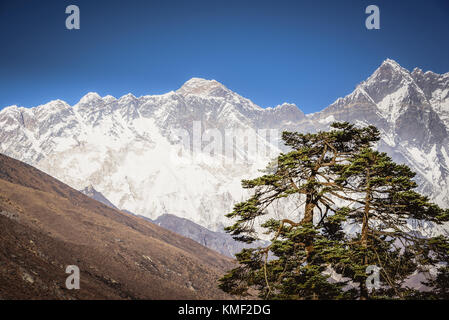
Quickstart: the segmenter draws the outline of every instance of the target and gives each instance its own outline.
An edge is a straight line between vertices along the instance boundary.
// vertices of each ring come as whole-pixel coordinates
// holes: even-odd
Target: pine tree
[[[324,274],[326,267],[321,255],[316,252],[315,243],[322,244],[327,241],[320,233],[319,226],[326,217],[334,210],[333,202],[327,195],[340,187],[331,179],[333,167],[342,162],[353,153],[377,140],[379,136],[378,131],[374,127],[358,128],[348,123],[334,123],[331,131],[307,134],[284,132],[282,137],[286,145],[292,149],[289,153],[280,155],[277,159],[276,165],[271,164],[267,168],[264,175],[255,179],[242,181],[242,187],[254,190],[254,194],[246,201],[236,204],[233,212],[226,216],[238,219],[234,225],[225,229],[238,240],[250,243],[258,238],[254,227],[255,219],[267,214],[267,209],[274,201],[288,197],[297,197],[304,200],[296,221],[285,219],[278,220],[270,219],[262,225],[273,237],[271,245],[267,248],[247,249],[235,256],[241,265],[221,279],[220,287],[226,292],[243,295],[252,287],[256,288],[262,298],[311,298],[340,298],[345,294],[342,290],[344,283],[333,284],[328,281],[329,276]],[[269,253],[278,259],[268,259]]]
[[[436,275],[422,283],[432,290],[430,291],[415,293],[410,298],[435,299],[442,299],[449,300],[449,239],[444,236],[440,235],[429,239],[425,244],[425,251],[427,255],[427,264],[436,267]],[[438,218],[443,222],[448,222],[448,210]]]
[[[425,222],[440,223],[444,211],[437,206],[429,202],[428,198],[414,191],[417,186],[413,179],[415,175],[408,166],[395,164],[386,154],[375,151],[370,148],[365,148],[349,159],[348,163],[337,167],[339,178],[335,181],[343,188],[335,194],[338,198],[351,201],[351,205],[340,210],[342,217],[339,222],[343,221],[348,225],[360,225],[360,231],[355,238],[348,237],[342,242],[345,246],[344,254],[338,257],[333,257],[333,267],[345,276],[350,278],[359,284],[359,297],[363,299],[387,296],[385,297],[404,298],[413,293],[413,290],[404,286],[404,281],[425,263],[429,263],[430,251],[425,249],[431,239],[416,235],[409,225]],[[379,267],[382,286],[370,294],[366,287],[366,280],[368,276],[365,271],[370,265]]]
[[[372,144],[379,140],[379,133],[375,127],[358,128],[348,123],[333,123],[330,131],[311,134],[284,132],[282,137],[285,143],[292,151],[279,155],[276,162],[270,163],[262,176],[251,180],[242,181],[242,187],[255,191],[249,199],[235,205],[234,210],[226,216],[237,220],[234,224],[225,229],[237,240],[252,244],[258,237],[255,226],[258,218],[263,218],[275,201],[287,198],[301,199],[303,203],[298,208],[296,220],[270,218],[260,225],[271,238],[269,247],[246,249],[236,255],[239,266],[226,274],[220,281],[220,288],[226,292],[238,295],[246,295],[254,291],[263,299],[347,299],[400,298],[437,298],[447,296],[449,285],[449,270],[448,266],[449,240],[443,236],[427,238],[408,228],[410,223],[432,222],[438,224],[448,221],[449,211],[442,210],[414,190],[417,186],[413,179],[415,175],[407,166],[394,163],[386,154],[371,150]],[[434,293],[421,293],[404,285],[406,279],[416,272],[425,272],[430,268],[437,268],[438,276],[425,284],[434,289]],[[380,286],[371,292],[367,286],[368,270],[371,265],[380,268]],[[338,273],[343,279],[338,281],[330,279],[330,273]],[[348,228],[359,232],[347,232]]]

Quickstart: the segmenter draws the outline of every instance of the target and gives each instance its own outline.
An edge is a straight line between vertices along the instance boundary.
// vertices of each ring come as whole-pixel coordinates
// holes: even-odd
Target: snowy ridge
[[[253,159],[247,163],[243,162],[237,166],[224,163],[220,157],[212,157],[199,151],[189,156],[187,146],[177,142],[170,129],[175,128],[184,129],[191,134],[194,121],[199,122],[203,129],[243,129],[253,131],[260,144],[269,146],[269,142],[256,133],[256,124],[266,111],[214,81],[196,79],[187,82],[180,90],[163,95],[136,97],[131,94],[116,99],[110,96],[102,98],[96,93],[87,93],[73,108],[59,101],[30,109],[11,107],[0,111],[2,152],[31,164],[79,190],[91,184],[117,207],[155,219],[162,214],[175,213],[215,230],[221,230],[224,223],[223,214],[231,209],[235,200],[244,199],[240,185],[240,179],[250,177],[265,165],[269,158]],[[178,159],[172,156],[181,149],[188,159]]]
[[[382,138],[379,144],[379,149],[388,153],[396,161],[407,164],[418,174],[416,179],[421,186],[422,191],[444,207],[449,207],[449,160],[447,156],[449,148],[448,132],[449,128],[449,79],[446,74],[441,75],[431,72],[424,72],[417,68],[410,72],[391,59],[387,59],[382,64],[369,78],[358,85],[352,94],[339,99],[322,111],[308,116],[307,127],[315,130],[335,120],[367,124],[372,124],[378,127],[382,134]]]
[[[188,81],[179,89],[165,94],[136,97],[130,94],[117,98],[88,92],[73,108],[59,99],[31,109],[13,106],[0,110],[0,152],[33,165],[79,190],[91,185],[119,208],[154,219],[164,214],[172,214],[186,218],[212,230],[220,230],[230,222],[223,216],[232,210],[233,204],[246,198],[247,194],[240,186],[240,180],[258,176],[270,157],[254,155],[247,149],[237,150],[237,158],[246,160],[242,162],[226,162],[227,155],[212,156],[207,149],[209,138],[198,147],[180,139],[173,130],[183,130],[191,136],[211,130],[222,133],[228,130],[246,130],[254,134],[258,144],[278,153],[279,136],[271,140],[259,130],[277,130],[278,135],[282,130],[311,131],[326,129],[332,121],[348,121],[360,124],[374,124],[383,133],[378,148],[389,153],[396,161],[408,164],[418,173],[416,178],[422,191],[444,207],[449,207],[449,73],[441,75],[416,69],[410,72],[388,58],[368,79],[357,86],[353,93],[337,100],[322,111],[306,116],[296,105],[287,103],[265,110],[216,81],[194,78]],[[294,207],[280,202],[275,210],[280,214],[290,214]]]

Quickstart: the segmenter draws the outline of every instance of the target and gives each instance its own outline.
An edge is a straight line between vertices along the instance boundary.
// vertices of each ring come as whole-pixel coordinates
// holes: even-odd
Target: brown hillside
[[[88,197],[46,174],[21,162],[0,154],[0,299],[218,299],[229,298],[217,288],[217,279],[233,265],[231,260],[191,240],[164,229],[145,220],[113,209]],[[66,275],[65,268],[69,265],[78,265],[81,274],[80,290],[68,290],[65,286]]]

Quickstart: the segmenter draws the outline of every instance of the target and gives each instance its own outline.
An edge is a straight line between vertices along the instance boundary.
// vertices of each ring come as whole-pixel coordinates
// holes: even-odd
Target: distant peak
[[[300,111],[299,107],[294,103],[291,103],[285,102],[281,104],[274,107],[267,107],[266,110],[280,111],[289,110],[294,110],[296,109]]]
[[[90,92],[81,98],[81,100],[77,103],[80,104],[86,104],[92,102],[92,101],[101,100],[101,96],[98,93],[94,92]]]
[[[125,95],[124,95],[118,99],[121,101],[126,100],[133,100],[137,98],[133,95],[134,94],[129,93]]]
[[[19,107],[16,105],[12,105],[4,107],[1,111],[3,112],[16,111]]]
[[[398,73],[409,73],[409,71],[401,66],[401,65],[394,60],[387,58],[387,59],[383,61],[379,68],[377,69],[378,71],[389,70],[389,72]]]
[[[0,110],[0,114],[4,114],[15,115],[22,113],[27,113],[31,114],[33,112],[32,109],[33,108],[28,108],[21,106],[14,105],[10,105]]]
[[[294,108],[292,107],[298,108],[296,104],[295,103],[291,103],[285,102],[275,107],[276,108]]]
[[[218,84],[220,83],[213,79],[210,79],[212,80],[197,77],[193,77],[185,82],[183,86],[192,86],[201,85],[214,84]]]
[[[396,67],[401,67],[395,60],[388,58],[384,60],[382,64],[383,65],[390,65]]]
[[[284,103],[273,108],[266,108],[267,111],[268,109],[270,113],[272,112],[275,114],[287,116],[287,119],[291,121],[294,120],[298,120],[303,119],[304,115],[303,111],[296,105],[297,104],[284,102]]]
[[[382,63],[368,79],[361,83],[358,87],[363,86],[370,85],[374,83],[385,82],[385,81],[390,82],[394,79],[397,81],[401,81],[401,79],[407,79],[407,81],[410,81],[410,72],[406,69],[402,67],[394,60],[388,58],[382,62]]]
[[[36,107],[36,108],[41,109],[41,108],[44,109],[48,110],[49,109],[62,109],[69,108],[70,106],[68,103],[62,100],[58,99],[54,100],[53,100],[47,103]]]
[[[209,80],[201,78],[192,78],[184,83],[182,87],[175,92],[182,94],[192,94],[204,96],[208,96],[223,97],[231,91],[222,84],[215,80]]]
[[[113,96],[111,95],[107,95],[101,98],[103,99],[103,100],[107,102],[111,101],[115,101],[117,99]]]
[[[448,73],[440,74],[430,70],[425,71],[425,72],[421,69],[417,67],[415,67],[412,72],[412,75],[417,76],[435,77],[440,77],[444,78],[449,76],[449,71]]]
[[[55,99],[57,100],[50,101],[56,104],[61,104],[68,105],[66,101],[65,103],[65,101],[60,99]]]

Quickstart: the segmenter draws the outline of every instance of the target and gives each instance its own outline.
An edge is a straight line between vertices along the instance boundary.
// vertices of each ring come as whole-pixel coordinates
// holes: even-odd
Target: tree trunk
[[[306,199],[305,209],[305,213],[303,218],[300,224],[304,224],[313,223],[313,211],[316,205],[317,204],[313,201],[313,197],[312,194],[307,194]],[[311,262],[312,255],[314,250],[313,241],[313,237],[307,237],[305,240],[305,246],[306,256],[307,262]]]
[[[366,176],[365,201],[364,208],[362,225],[361,238],[361,243],[363,248],[367,251],[368,245],[368,234],[369,228],[368,224],[369,220],[369,214],[371,207],[371,201],[372,193],[370,185],[370,171],[367,167]],[[365,283],[360,283],[360,300],[364,300],[368,299],[368,292]],[[363,265],[367,266],[368,262],[368,258],[365,251],[365,254],[362,263]]]

